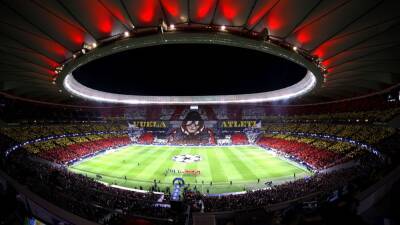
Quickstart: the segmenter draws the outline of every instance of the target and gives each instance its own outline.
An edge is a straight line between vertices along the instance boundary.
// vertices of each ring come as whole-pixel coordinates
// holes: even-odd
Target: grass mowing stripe
[[[70,167],[71,171],[86,174],[94,178],[96,174],[104,175],[102,181],[111,183],[116,181],[120,185],[133,188],[137,188],[142,187],[147,190],[153,183],[154,179],[163,181],[158,185],[163,191],[167,186],[171,187],[171,182],[173,178],[182,176],[181,174],[171,174],[166,177],[164,173],[166,168],[182,170],[188,169],[193,170],[198,169],[202,172],[198,177],[187,175],[183,175],[186,184],[190,183],[192,188],[195,184],[198,189],[203,191],[210,190],[210,193],[220,193],[240,191],[244,188],[248,189],[261,188],[264,182],[257,183],[258,176],[263,181],[270,180],[278,182],[282,182],[286,180],[293,180],[293,171],[299,177],[304,174],[302,169],[285,160],[271,154],[266,153],[265,150],[254,146],[235,146],[223,147],[219,146],[211,147],[186,147],[164,146],[146,146],[132,145],[116,151],[97,156]],[[200,155],[202,159],[198,162],[192,163],[182,163],[173,161],[172,156],[181,154]],[[233,185],[228,184],[232,179]],[[126,174],[128,180],[123,179]],[[140,161],[140,167],[136,164]],[[214,182],[210,187],[210,181]],[[201,184],[203,179],[204,185]]]
[[[120,176],[125,176],[129,179],[133,177],[132,176],[134,173],[135,169],[137,170],[139,166],[138,165],[137,163],[145,158],[147,154],[154,154],[156,153],[155,149],[154,152],[150,149],[143,149],[143,150],[139,152],[140,153],[131,150],[127,150],[126,154],[124,158],[119,161],[120,163],[121,161],[125,164],[125,168],[124,166],[123,170],[117,172],[122,175]],[[133,158],[136,160],[132,162],[131,159]],[[128,162],[129,163],[124,162],[127,158]]]
[[[241,151],[229,147],[227,151],[224,151],[225,154],[230,158],[232,163],[235,167],[238,172],[243,174],[242,175],[242,176],[247,178],[250,180],[256,180],[257,178],[257,177],[247,165],[236,155],[235,151]]]
[[[194,162],[196,163],[189,163],[185,165],[184,170],[198,170],[198,162]],[[195,176],[189,175],[184,175],[184,179],[186,184],[194,184],[195,182]],[[190,154],[194,155],[198,155],[199,153],[199,149],[197,148],[192,148],[188,149]]]
[[[138,154],[127,154],[126,156],[126,160],[131,162],[128,167],[125,171],[123,171],[128,180],[124,183],[130,183],[132,182],[141,183],[136,186],[146,186],[144,187],[151,185],[150,180],[148,177],[142,177],[138,175],[142,172],[145,167],[143,167],[143,161],[145,165],[149,165],[151,163],[146,163],[150,160],[153,160],[154,156],[159,154],[156,154],[160,151],[159,150],[158,148],[150,147],[152,148],[147,148],[146,151],[139,156],[135,157]],[[132,149],[129,149],[130,153],[133,153]],[[137,164],[140,163],[139,165]],[[141,181],[146,181],[144,182]]]
[[[169,161],[166,161],[165,165],[164,163],[164,168],[167,169],[175,170],[176,171],[175,173],[169,172],[167,176],[160,180],[164,183],[172,184],[173,179],[177,177],[181,177],[181,174],[178,173],[177,170],[183,170],[184,163],[177,162],[173,160],[172,161],[173,156],[184,154],[185,154],[184,149],[185,148],[175,147],[171,147],[170,150],[171,152],[172,150],[173,154],[170,154]]]
[[[279,178],[283,176],[287,176],[287,174],[293,174],[293,172],[299,173],[304,172],[304,169],[300,167],[295,164],[289,162],[284,159],[282,159],[267,152],[263,152],[266,154],[264,155],[268,155],[273,158],[268,158],[268,159],[264,165],[265,167],[266,165],[268,169],[264,171],[267,171],[269,176],[274,178],[277,179],[275,177]],[[266,150],[260,148],[257,149],[262,152]]]
[[[169,153],[168,150],[164,149],[163,149],[158,146],[157,147],[153,146],[155,151],[159,152],[157,153],[159,154],[149,154],[145,155],[147,156],[144,160],[140,161],[140,169],[141,169],[136,175],[137,177],[142,178],[150,178],[150,175],[145,173],[145,172],[149,172],[153,170],[154,170],[154,163],[161,159],[162,158]]]
[[[214,149],[205,149],[207,153],[207,161],[209,166],[212,179],[215,182],[228,181],[228,179],[224,171],[223,167],[222,167],[218,158],[215,154]]]
[[[137,162],[147,157],[150,151],[156,153],[156,151],[146,147],[146,148],[139,150],[125,149],[121,152],[118,152],[118,153],[126,156],[123,158],[117,158],[119,159],[113,158],[114,154],[106,155],[102,158],[100,163],[105,161],[112,162],[111,166],[107,166],[100,171],[101,174],[115,177],[117,173],[118,174],[121,173],[119,176],[121,177],[126,176],[130,179],[134,178],[133,177],[128,175],[135,169],[137,170]],[[115,165],[126,165],[124,164],[128,164],[129,168],[129,170],[130,171],[121,169],[117,166]],[[136,158],[137,153],[141,154],[137,157]],[[93,170],[98,170],[97,167]]]
[[[95,166],[95,169],[101,169],[97,167],[100,164],[106,165],[110,164],[110,166],[115,163],[111,160],[108,160],[114,158],[114,156],[119,157],[119,155],[123,154],[127,154],[125,153],[130,150],[129,146],[127,147],[125,147],[117,151],[111,153],[107,153],[101,154],[92,158],[91,159],[81,163],[70,166],[73,168],[75,168],[82,167],[80,168],[91,167]],[[147,151],[148,147],[144,147],[146,148],[141,149],[139,153],[141,155]],[[120,159],[116,160],[119,161],[120,161]],[[139,151],[139,149],[136,150]]]
[[[207,152],[210,149],[193,148],[196,150],[196,154],[200,155],[201,156],[201,160],[193,164],[197,167],[196,168],[200,171],[200,174],[193,179],[192,180],[191,182],[198,186],[204,181],[206,183],[211,181],[212,173],[209,164],[210,163],[208,159]]]
[[[251,169],[253,173],[257,176],[257,180],[258,178],[267,177],[274,177],[270,169],[265,169],[270,167],[275,161],[277,159],[263,150],[257,149],[247,149],[249,150],[240,151],[236,151],[237,154],[241,160],[247,162],[248,165],[251,165]],[[278,167],[272,167],[277,170],[280,168]]]
[[[122,176],[126,175],[127,171],[121,168],[122,166],[123,168],[126,163],[124,162],[125,158],[129,161],[130,157],[126,157],[123,159],[117,159],[114,157],[115,153],[130,155],[134,155],[131,149],[121,149],[123,150],[117,152],[106,154],[96,157],[96,159],[95,163],[91,164],[89,164],[89,168],[87,167],[85,168],[86,163],[80,164],[75,168],[79,169],[90,170],[98,174],[106,175],[115,177],[118,176]],[[146,147],[144,149],[140,150],[139,151],[140,155],[135,159],[141,159],[147,155],[146,153],[152,150]],[[118,174],[120,170],[123,174]],[[88,163],[90,162],[89,160]]]
[[[227,155],[226,152],[231,150],[228,149],[226,148],[221,151],[217,150],[214,151],[221,162],[223,166],[225,173],[227,173],[226,175],[229,179],[229,181],[237,181],[246,179],[241,172],[236,167],[232,162],[232,158]],[[238,151],[242,151],[240,150],[238,149]]]
[[[169,150],[163,150],[166,151],[168,153],[167,157],[166,157],[160,162],[158,167],[156,169],[153,174],[153,176],[158,176],[160,181],[161,180],[164,183],[168,183],[171,179],[169,173],[167,176],[163,175],[166,169],[171,168],[172,168],[172,164],[175,162],[171,159],[176,155],[179,154],[180,150],[178,149],[171,149]]]

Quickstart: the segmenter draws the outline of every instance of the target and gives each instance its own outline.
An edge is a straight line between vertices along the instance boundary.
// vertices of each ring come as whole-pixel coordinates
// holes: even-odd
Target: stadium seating
[[[143,144],[152,144],[154,140],[154,135],[151,133],[145,133],[141,135],[138,140],[138,143]]]
[[[189,145],[216,145],[219,139],[231,140],[220,144],[235,145],[256,144],[294,161],[308,165],[316,174],[305,178],[255,191],[249,191],[241,195],[229,195],[216,197],[206,196],[189,186],[184,190],[185,203],[193,206],[192,210],[201,210],[198,204],[200,199],[204,204],[204,211],[211,212],[230,210],[240,210],[244,208],[262,207],[315,194],[314,199],[326,199],[327,195],[350,183],[360,186],[373,183],[389,170],[390,166],[397,165],[396,157],[390,158],[388,165],[352,141],[359,141],[372,146],[389,156],[397,156],[399,134],[397,129],[387,127],[385,123],[400,113],[398,105],[373,100],[371,105],[359,100],[352,103],[337,103],[320,107],[296,106],[284,108],[275,107],[276,111],[272,112],[270,106],[250,106],[245,108],[238,106],[207,106],[200,109],[203,119],[214,120],[211,124],[219,124],[220,120],[262,120],[262,129],[245,128],[225,129],[216,125],[212,128],[206,127],[200,136],[192,136],[180,133],[176,125],[190,109],[186,107],[149,107],[104,109],[101,113],[88,110],[68,109],[52,111],[35,105],[38,110],[48,117],[36,114],[31,117],[14,111],[0,112],[7,122],[0,129],[0,147],[2,153],[11,147],[28,141],[53,137],[57,137],[49,140],[42,140],[25,145],[8,156],[7,160],[0,160],[7,173],[34,192],[59,206],[85,218],[98,222],[99,218],[121,218],[138,213],[142,216],[154,216],[162,218],[170,218],[173,214],[168,208],[154,207],[156,202],[169,204],[170,194],[166,189],[164,196],[152,192],[161,189],[155,185],[149,188],[149,193],[126,191],[102,184],[93,179],[50,166],[58,164],[64,165],[91,155],[96,155],[104,150],[134,143],[146,144]],[[127,127],[130,120],[162,120],[175,125],[165,129],[139,128],[135,134]],[[354,167],[325,174],[325,169],[331,170],[342,163],[355,161]],[[53,162],[49,164],[36,161],[37,157]],[[322,137],[325,136],[341,138],[346,141]],[[108,217],[116,209],[120,212]],[[138,137],[133,143],[132,136]],[[244,191],[252,189],[244,187]]]
[[[327,174],[318,174],[308,179],[301,179],[293,182],[289,182],[285,184],[272,187],[271,189],[248,192],[242,195],[230,195],[217,197],[202,197],[205,207],[205,211],[226,211],[239,210],[245,208],[248,210],[260,207],[264,207],[276,203],[283,202],[290,199],[296,199],[316,192],[323,193],[329,192],[329,190],[334,190],[339,188],[356,178],[357,171],[362,168],[355,168],[353,169],[343,170]],[[313,199],[320,198],[326,198],[325,194],[319,195],[321,196],[315,195]],[[193,197],[188,199],[192,201]]]
[[[366,125],[350,124],[331,124],[309,123],[264,123],[262,129],[268,132],[293,132],[297,133],[320,134],[326,134],[344,138],[349,138],[356,141],[360,141],[366,143],[373,144],[378,142],[383,139],[392,135],[395,133],[395,129],[386,127]]]
[[[80,158],[89,154],[95,153],[98,151],[110,148],[126,145],[131,142],[128,136],[124,136],[122,137],[117,137],[102,139],[71,144],[67,144],[66,146],[60,147],[55,147],[44,151],[40,151],[38,155],[42,158],[54,162],[64,164],[72,160]]]
[[[95,180],[79,174],[71,173],[66,170],[59,170],[47,164],[39,164],[23,155],[18,154],[13,156],[6,168],[9,174],[44,198],[65,209],[75,214],[90,220],[98,222],[107,215],[116,210],[123,214],[134,214],[139,212],[143,215],[157,216],[161,218],[166,216],[168,209],[162,208],[154,208],[153,205],[161,196],[151,193],[145,193],[135,192],[114,188],[95,181]],[[29,173],[29,177],[25,176]]]
[[[307,163],[315,168],[320,169],[326,168],[331,165],[335,164],[336,161],[340,159],[340,155],[337,153],[325,150],[326,149],[317,148],[311,145],[305,143],[294,141],[282,139],[266,137],[258,139],[258,145],[265,147],[273,148],[280,152],[282,152],[295,157],[302,161]]]
[[[247,138],[245,134],[239,133],[235,133],[231,135],[232,144],[237,145],[247,144],[249,143]]]
[[[86,123],[50,124],[36,124],[30,125],[14,126],[4,127],[0,128],[0,132],[9,137],[19,142],[24,142],[30,140],[52,136],[58,135],[71,134],[80,134],[90,132],[99,132],[122,131],[127,130],[127,123],[100,123],[84,122]]]

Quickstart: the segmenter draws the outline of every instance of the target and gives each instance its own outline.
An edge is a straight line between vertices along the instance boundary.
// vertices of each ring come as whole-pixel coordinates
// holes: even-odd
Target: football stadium
[[[1,0],[0,8],[0,225],[36,224],[53,225],[307,225],[325,224],[384,225],[400,224],[400,152],[400,3],[394,0],[66,0]]]

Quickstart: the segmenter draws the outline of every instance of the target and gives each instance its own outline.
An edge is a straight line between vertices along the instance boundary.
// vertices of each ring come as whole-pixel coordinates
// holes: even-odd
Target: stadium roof
[[[71,98],[69,94],[59,91],[59,86],[53,84],[53,78],[57,76],[59,67],[70,60],[86,46],[120,37],[128,31],[134,35],[159,29],[163,23],[167,28],[176,27],[198,27],[210,25],[212,29],[224,27],[228,31],[236,34],[257,33],[263,34],[267,28],[269,39],[296,47],[307,54],[317,56],[327,71],[324,84],[316,90],[297,101],[297,103],[312,103],[350,98],[374,93],[398,84],[400,75],[400,26],[400,3],[395,0],[309,0],[305,1],[287,0],[112,0],[71,0],[67,1],[57,0],[5,0],[0,2],[0,91],[14,96],[48,102],[71,104],[83,104],[78,98]]]

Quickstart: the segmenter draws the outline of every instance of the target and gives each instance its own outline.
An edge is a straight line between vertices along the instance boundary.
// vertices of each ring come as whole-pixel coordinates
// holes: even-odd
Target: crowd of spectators
[[[327,104],[316,104],[292,106],[288,107],[279,105],[246,107],[242,112],[241,119],[262,119],[271,122],[306,122],[310,121],[319,122],[339,122],[372,123],[377,122],[379,123],[388,121],[400,113],[400,101],[388,101],[386,94],[349,101],[344,101]],[[233,112],[226,109],[226,114],[229,114]]]
[[[122,131],[128,129],[128,124],[125,122],[117,122],[113,123],[103,122],[81,122],[77,123],[72,123],[50,124],[43,124],[17,125],[2,127],[0,129],[0,133],[1,133],[18,142],[22,143],[26,141],[58,135],[71,134],[81,134],[91,132],[103,132]]]
[[[368,154],[360,154],[360,148],[347,142],[338,142],[282,133],[286,132],[333,135],[337,137],[348,138],[370,144],[393,155],[397,154],[399,135],[395,129],[382,126],[382,123],[388,121],[400,113],[399,105],[378,100],[360,100],[327,105],[286,107],[251,106],[247,108],[239,106],[209,106],[204,109],[205,117],[210,120],[227,119],[232,120],[263,119],[262,130],[268,133],[276,131],[282,134],[267,134],[257,139],[256,143],[267,148],[272,148],[289,157],[294,157],[318,169],[323,169],[343,161],[358,157],[360,163],[355,167],[328,173],[318,173],[313,176],[256,191],[249,191],[244,194],[213,197],[189,191],[185,195],[185,202],[197,208],[199,200],[204,203],[205,211],[210,212],[262,207],[315,194],[324,197],[330,193],[356,180],[367,183],[371,177],[379,177],[375,166],[379,160]],[[172,218],[168,208],[157,207],[155,203],[168,203],[168,196],[161,202],[157,202],[161,196],[153,193],[140,193],[118,189],[102,184],[91,178],[82,175],[71,173],[63,169],[31,160],[28,155],[34,154],[47,160],[61,164],[101,150],[131,143],[127,135],[120,136],[108,134],[60,138],[36,143],[24,146],[29,154],[23,151],[17,151],[1,162],[5,171],[14,178],[42,197],[82,217],[104,224],[115,223],[110,220],[136,214],[162,218]],[[9,107],[12,103],[6,102],[7,107],[0,108],[1,118],[22,123],[0,127],[0,150],[4,150],[14,144],[54,135],[73,134],[82,134],[95,131],[119,131],[128,129],[126,119],[146,120],[151,119],[180,120],[189,109],[182,106],[175,107],[121,108],[100,110],[58,109],[56,113],[38,106],[38,110],[33,110],[29,107]],[[209,130],[205,139],[184,139],[176,144],[215,144],[214,130]],[[248,137],[243,133],[231,134],[231,144],[248,144]],[[154,137],[145,132],[139,139],[142,143],[151,144]],[[29,123],[20,120],[21,117],[29,117]],[[31,117],[26,115],[27,110],[35,112]],[[58,117],[66,121],[49,121]]]
[[[153,143],[155,138],[153,134],[148,132],[141,134],[137,141],[140,144],[151,144]]]
[[[206,128],[201,132],[195,135],[189,134],[184,133],[181,129],[173,129],[169,136],[168,137],[168,144],[175,145],[208,145],[215,144],[215,140],[214,133],[211,129]]]
[[[247,138],[246,134],[242,133],[233,133],[231,136],[231,144],[236,145],[242,145],[249,144],[248,138]]]
[[[98,182],[93,179],[80,174],[72,173],[65,169],[53,167],[48,164],[43,164],[36,161],[31,161],[26,155],[17,153],[12,155],[7,164],[5,169],[7,173],[34,192],[49,201],[75,214],[87,219],[104,224],[108,224],[107,219],[110,215],[118,214],[119,216],[133,215],[137,214],[163,218],[168,216],[168,208],[155,207],[155,203],[163,203],[156,201],[160,199],[160,195],[152,193],[142,193],[119,189],[108,186]]]
[[[156,207],[155,202],[160,199],[160,195],[149,193],[145,194],[117,189],[99,183],[92,179],[82,175],[71,173],[63,169],[52,167],[49,165],[30,160],[24,152],[15,152],[8,160],[5,169],[8,174],[15,178],[21,183],[27,185],[30,189],[44,198],[76,214],[88,219],[98,222],[101,219],[103,224],[107,224],[107,215],[116,213],[119,217],[137,213],[143,215],[154,216],[162,218],[170,217],[169,209],[165,208]],[[366,169],[371,169],[380,161],[375,158],[367,160],[362,160],[364,163],[354,168],[342,170],[331,173],[318,173],[313,176],[304,178],[291,182],[261,190],[255,191],[250,191],[241,195],[231,195],[216,197],[206,196],[196,193],[188,191],[185,195],[187,204],[193,204],[195,210],[197,203],[200,198],[204,204],[204,210],[208,212],[231,210],[239,210],[245,208],[253,208],[262,207],[281,202],[300,198],[313,194],[326,196],[333,191],[341,188],[356,178],[360,179],[360,175],[365,176],[372,174]],[[367,157],[374,157],[369,154]]]
[[[284,122],[291,123],[306,123],[310,122],[329,123],[331,122],[336,123],[353,123],[366,124],[387,122],[388,121],[400,113],[400,107],[383,110],[360,111],[348,112],[338,112],[334,111],[327,113],[322,113],[291,115],[282,114],[282,115],[269,114],[265,114],[261,107],[260,109],[252,109],[251,108],[244,112],[243,119],[247,120],[256,119],[261,119],[265,122],[270,123],[280,123]]]
[[[294,157],[311,165],[313,168],[320,169],[354,158],[362,152],[358,147],[347,142],[341,142],[325,140],[315,138],[284,134],[273,134],[257,139],[260,145],[277,149],[286,154]],[[36,154],[45,159],[58,163],[64,163],[82,156],[93,153],[102,149],[126,144],[131,142],[128,137],[111,141],[116,143],[105,143],[107,139],[112,140],[113,136],[110,134],[94,135],[71,137],[65,137],[27,145],[25,148],[31,153]],[[378,126],[371,126],[352,124],[325,124],[303,123],[272,123],[270,124],[263,124],[262,130],[269,132],[287,132],[313,134],[327,134],[363,142],[369,144],[377,143],[394,133],[396,129]],[[92,131],[117,131],[127,127],[119,123],[113,123],[109,125],[100,123],[84,124],[80,126],[76,124],[53,125],[45,126],[44,125],[1,128],[1,132],[6,136],[20,142],[36,138],[41,138],[50,135],[61,135],[65,132],[70,133],[82,133]],[[230,136],[230,144],[249,144],[249,139],[245,132],[233,132]],[[214,143],[208,138],[198,141],[196,136],[192,138],[185,138],[183,142],[169,141],[169,143],[190,145],[197,144],[207,144]],[[146,132],[138,137],[137,142],[143,144],[152,144],[155,137],[152,132]]]
[[[267,122],[304,122],[308,121],[323,122],[335,122],[339,121],[344,122],[356,122],[363,123],[386,122],[400,113],[400,100],[389,101],[387,92],[382,94],[369,97],[326,104],[316,104],[292,106],[269,104],[262,104],[248,105],[244,108],[240,105],[228,105],[208,106],[200,107],[199,110],[204,111],[205,117],[209,120],[222,120],[226,119],[233,120],[261,119]],[[113,120],[179,120],[187,111],[189,107],[179,106],[152,106],[120,107],[100,106],[94,105],[86,107],[61,107],[56,105],[46,104],[40,104],[32,102],[20,101],[0,95],[0,118],[8,122],[50,122],[58,123],[86,121],[109,122]],[[391,94],[394,96],[398,95],[398,89]]]
[[[268,135],[263,135],[266,136],[271,137],[278,138],[290,141],[295,141],[304,143],[309,144],[316,147],[320,149],[324,149],[337,153],[344,155],[345,154],[352,154],[356,155],[360,150],[360,147],[350,143],[346,142],[342,142],[326,140],[318,139],[310,137],[305,137],[286,134],[270,134]]]
[[[292,200],[297,200],[301,201],[301,199],[314,200],[322,199],[326,200],[334,191],[348,190],[358,185],[364,185],[369,182],[374,182],[379,177],[371,177],[371,174],[375,174],[376,168],[380,166],[380,162],[370,156],[365,156],[364,163],[352,168],[339,170],[328,173],[318,173],[311,176],[260,190],[254,191],[249,191],[244,194],[236,195],[233,194],[216,197],[204,196],[197,192],[188,191],[185,195],[187,203],[192,204],[194,209],[200,210],[201,206],[199,202],[203,203],[204,211],[212,212],[219,211],[227,211],[260,208],[270,206],[274,204]]]
[[[393,128],[381,126],[362,125],[354,124],[345,124],[323,123],[264,123],[262,129],[267,132],[287,132],[300,133],[328,135],[344,138],[348,138],[353,140],[362,142],[372,144],[376,143],[394,134],[396,130]]]
[[[122,146],[127,145],[132,142],[128,136],[122,136],[120,137],[115,137],[96,140],[71,144],[64,147],[57,147],[44,151],[40,151],[38,154],[40,157],[49,161],[61,164],[65,164],[72,160],[78,159],[84,156],[95,153],[101,150]]]
[[[333,165],[342,157],[340,154],[323,149],[318,148],[306,143],[299,142],[295,141],[276,138],[267,137],[263,137],[258,140],[258,145],[263,147],[272,148],[279,152],[279,153],[283,153],[289,157],[294,157],[301,161],[305,162],[309,165],[316,169],[324,169]]]

